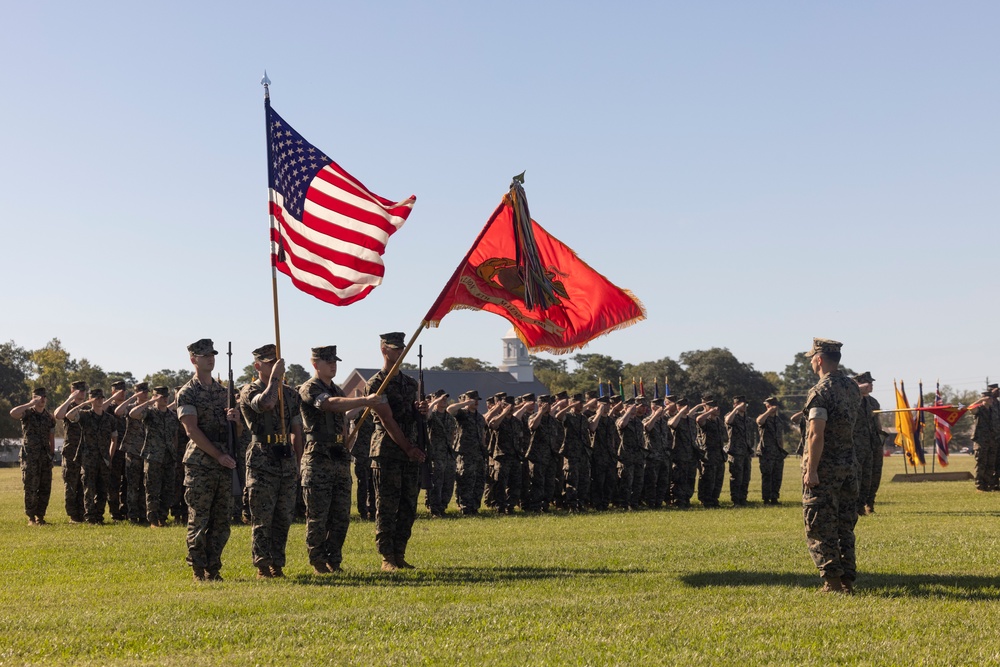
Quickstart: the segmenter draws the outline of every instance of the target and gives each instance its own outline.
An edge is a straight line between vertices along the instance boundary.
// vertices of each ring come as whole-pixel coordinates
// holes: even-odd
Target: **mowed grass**
[[[224,555],[224,583],[197,584],[185,564],[184,527],[155,530],[127,525],[68,525],[63,514],[58,471],[47,527],[27,527],[17,469],[0,469],[0,665],[41,664],[287,665],[344,664],[660,664],[703,665],[908,664],[1000,664],[1000,551],[998,547],[1000,494],[976,494],[971,482],[889,483],[903,463],[896,457],[887,460],[877,514],[858,521],[859,581],[854,598],[817,594],[820,580],[805,549],[799,495],[798,459],[788,458],[782,507],[725,508],[572,515],[418,519],[407,557],[419,570],[389,575],[380,573],[372,523],[352,522],[345,550],[344,575],[315,576],[306,562],[303,523],[292,526],[286,580],[258,581],[250,561],[248,526],[236,526]],[[971,457],[955,457],[949,470],[971,470]],[[759,479],[754,480],[751,497],[759,497]]]

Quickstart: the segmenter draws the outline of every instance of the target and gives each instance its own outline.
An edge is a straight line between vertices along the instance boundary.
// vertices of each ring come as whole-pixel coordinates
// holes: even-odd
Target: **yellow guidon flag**
[[[912,411],[905,394],[905,387],[901,380],[898,388],[894,379],[897,412],[895,414],[895,426],[897,430],[895,445],[902,447],[910,463],[914,466],[925,463],[922,447],[916,440],[917,428],[915,422],[915,417],[917,413]]]

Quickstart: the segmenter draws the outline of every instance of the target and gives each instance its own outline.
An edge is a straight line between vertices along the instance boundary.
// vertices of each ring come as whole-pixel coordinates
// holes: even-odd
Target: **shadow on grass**
[[[1000,580],[995,577],[967,575],[904,574],[865,573],[861,572],[855,588],[856,595],[889,598],[903,598],[907,597],[967,600],[1000,600]],[[737,571],[695,572],[678,577],[683,584],[697,588],[716,586],[731,587],[770,586],[818,589],[823,581],[816,575],[788,572]]]
[[[319,586],[427,586],[493,584],[507,582],[534,581],[567,578],[593,578],[646,573],[644,569],[578,568],[552,568],[527,566],[480,568],[458,566],[452,567],[403,571],[393,573],[371,572],[348,572],[332,575],[303,574],[290,579],[297,584]]]

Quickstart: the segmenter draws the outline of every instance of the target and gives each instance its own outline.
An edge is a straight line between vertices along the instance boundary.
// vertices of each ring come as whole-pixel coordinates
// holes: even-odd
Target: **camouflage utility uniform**
[[[110,447],[112,440],[117,438],[116,420],[110,408],[106,407],[99,416],[94,410],[82,410],[75,415],[81,427],[83,437],[76,457],[81,462],[84,500],[84,517],[86,521],[93,523],[103,522],[105,508],[107,504],[110,474]]]
[[[703,421],[699,426],[701,434],[703,457],[703,463],[698,484],[698,498],[702,505],[708,507],[718,507],[725,474],[725,459],[724,449],[725,425],[721,417],[717,415]]]
[[[696,424],[693,418],[686,416],[679,420],[671,429],[673,436],[671,483],[671,501],[673,505],[683,508],[690,507],[690,500],[694,492],[698,458],[696,450]]]
[[[327,384],[315,375],[298,388],[305,443],[301,464],[303,493],[307,510],[306,539],[309,561],[316,568],[322,571],[325,567],[332,571],[340,569],[343,545],[348,532],[352,500],[351,453],[344,447],[345,417],[342,412],[322,410],[320,406],[329,398],[345,396],[334,383]]]
[[[55,420],[52,414],[46,410],[39,412],[32,408],[22,415],[21,420],[23,442],[19,455],[19,460],[24,490],[25,513],[29,519],[37,520],[44,519],[51,494],[52,476],[52,453],[50,447],[52,435],[55,427]]]
[[[820,419],[825,420],[824,443],[818,466],[819,484],[813,488],[803,487],[803,512],[808,550],[823,578],[840,577],[843,581],[853,582],[856,578],[855,538],[854,531],[857,520],[857,466],[854,453],[854,425],[861,402],[860,391],[856,382],[837,369],[824,377],[810,390],[804,410],[809,420]]]
[[[77,457],[82,438],[82,429],[79,423],[64,417],[63,421],[65,434],[62,451],[62,476],[64,483],[64,496],[65,510],[71,521],[80,522],[84,520],[82,473],[81,461]],[[73,402],[67,406],[71,410],[76,407],[79,403]],[[88,406],[82,410],[89,410]]]
[[[358,431],[351,453],[355,473],[358,483],[356,495],[356,504],[358,513],[363,520],[374,520],[375,514],[375,493],[370,454],[372,437],[376,428],[371,415],[358,425],[359,416],[352,423],[352,430]]]
[[[750,417],[745,414],[736,413],[727,427],[729,440],[726,449],[726,453],[728,461],[730,482],[729,484],[731,499],[734,505],[741,506],[747,504],[748,494],[748,488],[751,476],[751,462],[753,454],[753,449],[751,437],[752,429],[752,423]]]
[[[768,417],[760,427],[760,436],[758,448],[759,464],[762,488],[762,498],[765,503],[772,504],[778,504],[783,477],[784,459],[788,456],[782,444],[782,436],[785,424],[783,416],[779,412]]]
[[[620,443],[618,451],[618,503],[620,507],[630,509],[637,509],[641,499],[644,475],[645,455],[645,445],[644,428],[640,417],[634,414],[624,427],[619,426],[618,431],[620,438]]]
[[[478,511],[482,502],[485,485],[485,477],[486,453],[485,448],[487,429],[484,417],[473,408],[459,410],[454,416],[458,426],[458,434],[456,482],[456,497],[460,510],[465,514],[471,514]]]
[[[234,471],[225,467],[190,440],[187,445],[183,459],[184,469],[184,499],[188,509],[187,542],[188,554],[187,561],[196,571],[205,569],[210,575],[217,575],[222,566],[221,555],[229,539],[233,500],[232,488]],[[195,415],[198,428],[215,447],[228,454],[227,434],[228,422],[226,415],[228,399],[226,387],[213,380],[208,384],[202,384],[196,375],[177,392],[178,419]]]
[[[125,430],[121,440],[120,449],[124,451],[125,463],[127,518],[134,523],[139,523],[146,520],[147,515],[145,486],[144,481],[144,459],[140,456],[145,437],[145,427],[141,421],[129,418],[126,414],[125,423]]]
[[[528,500],[526,508],[530,511],[548,511],[549,505],[554,499],[555,487],[555,477],[552,471],[554,464],[554,449],[558,447],[559,438],[562,430],[557,421],[551,414],[544,414],[539,419],[537,426],[531,433],[530,444],[526,454],[529,465],[529,473],[530,477],[528,495]]]
[[[299,396],[292,387],[281,382],[282,400],[269,410],[263,408],[261,398],[268,386],[258,378],[241,389],[239,400],[240,411],[253,439],[246,453],[246,482],[252,526],[251,551],[254,566],[260,569],[279,569],[285,567],[287,537],[294,516],[298,482],[298,465],[290,440],[279,441],[283,431],[290,437],[294,427],[302,422]],[[279,416],[278,409],[283,405],[284,414]]]
[[[442,516],[451,498],[446,495],[446,485],[449,475],[449,462],[454,462],[455,456],[452,445],[455,436],[456,426],[454,418],[445,411],[435,410],[428,415],[427,422],[429,447],[426,462],[430,469],[430,484],[426,494],[425,503],[427,508],[433,516]]]
[[[376,496],[376,544],[379,554],[389,562],[403,560],[415,520],[420,478],[420,464],[410,460],[402,448],[393,441],[376,411],[373,416],[375,428],[371,443],[371,463]],[[418,442],[418,411],[415,404],[418,399],[418,386],[417,381],[402,373],[397,373],[386,386],[383,395],[400,430],[411,443]],[[387,370],[380,370],[367,382],[365,395],[375,395],[387,375]]]
[[[145,437],[139,454],[144,462],[144,479],[146,518],[151,525],[163,525],[166,521],[174,496],[174,473],[176,462],[176,446],[177,436],[180,425],[176,414],[168,408],[161,411],[154,406],[149,406],[142,418],[142,422],[145,427]]]

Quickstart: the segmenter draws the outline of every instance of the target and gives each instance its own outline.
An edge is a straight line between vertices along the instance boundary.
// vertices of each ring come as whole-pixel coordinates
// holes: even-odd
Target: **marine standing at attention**
[[[376,546],[382,558],[382,570],[391,572],[401,568],[414,569],[404,558],[415,518],[420,478],[420,465],[425,459],[425,453],[413,445],[417,438],[418,412],[426,412],[426,404],[419,402],[417,381],[402,373],[397,373],[389,380],[382,394],[386,401],[373,407],[375,428],[371,444],[371,458],[376,500]],[[405,337],[400,331],[380,335],[380,349],[383,359],[383,368],[367,382],[366,396],[376,393],[403,352]]]
[[[854,449],[854,424],[861,405],[861,392],[856,382],[839,370],[842,343],[815,338],[810,352],[812,369],[820,378],[807,397],[805,412],[809,421],[807,441],[802,463],[803,487],[803,512],[808,550],[824,581],[823,591],[851,594],[857,577],[854,529],[858,518],[857,507],[858,492],[857,471]]]

